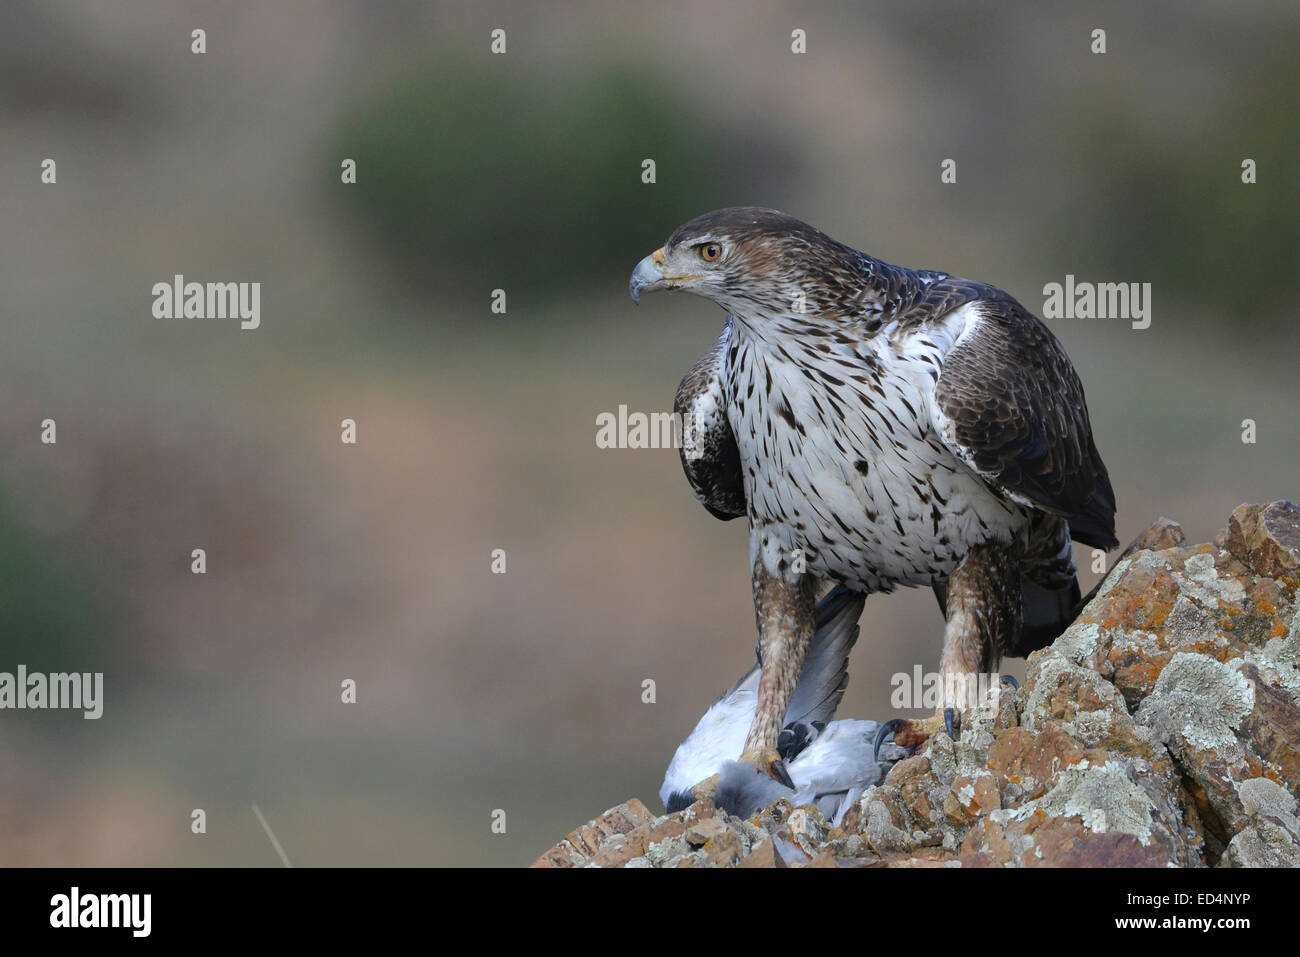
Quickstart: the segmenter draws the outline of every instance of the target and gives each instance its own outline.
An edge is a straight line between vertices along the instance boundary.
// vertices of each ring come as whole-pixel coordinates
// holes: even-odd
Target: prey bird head
[[[630,277],[629,292],[636,302],[642,292],[681,289],[712,300],[729,310],[751,315],[809,312],[810,289],[832,289],[855,278],[851,275],[835,276],[836,271],[855,273],[866,258],[807,224],[778,211],[759,207],[734,207],[706,213],[677,228],[663,246],[641,260]]]

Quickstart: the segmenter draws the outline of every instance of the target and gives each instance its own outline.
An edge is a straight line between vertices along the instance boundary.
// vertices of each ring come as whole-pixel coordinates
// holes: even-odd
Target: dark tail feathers
[[[1081,606],[1081,593],[1076,576],[1066,588],[1050,589],[1037,585],[1026,577],[1022,581],[1023,624],[1019,642],[1015,647],[1007,650],[1007,654],[1014,657],[1023,657],[1035,650],[1048,646],[1073,622]]]

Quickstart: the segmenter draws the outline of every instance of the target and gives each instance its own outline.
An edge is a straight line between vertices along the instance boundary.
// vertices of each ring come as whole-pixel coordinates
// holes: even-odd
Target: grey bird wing
[[[846,719],[834,722],[804,751],[787,768],[796,786],[796,796],[791,802],[797,806],[802,803],[816,803],[833,825],[838,825],[847,811],[867,788],[880,784],[894,761],[902,757],[905,752],[891,741],[882,746],[880,758],[875,757],[873,742],[880,725],[874,721]]]
[[[879,725],[876,721],[843,720],[833,722],[803,751],[786,766],[795,785],[794,793],[752,766],[733,761],[724,763],[714,797],[715,803],[731,814],[746,819],[779,798],[785,798],[794,806],[813,803],[818,805],[828,819],[837,824],[845,812],[866,789],[882,782],[888,769],[905,752],[890,743],[882,749],[883,762],[875,756],[873,743]]]
[[[1014,499],[1067,519],[1073,538],[1094,547],[1111,548],[1118,545],[1114,535],[1115,498],[1105,466],[1094,444],[1082,385],[1062,346],[1046,326],[1011,297],[987,286],[991,295],[973,302],[981,318],[966,327],[947,354],[934,391],[936,427],[948,448],[993,487]]]
[[[819,737],[787,767],[799,769],[789,771],[798,789],[806,789],[814,796],[846,791],[853,787],[863,787],[878,784],[885,774],[874,756],[874,739],[880,725],[874,721],[846,719],[831,723]]]
[[[849,678],[847,668],[849,655],[859,635],[858,621],[864,608],[865,596],[837,584],[816,606],[816,631],[785,716],[785,724],[827,722],[832,719],[847,687]]]
[[[858,621],[864,606],[865,596],[837,585],[817,605],[815,634],[786,716],[786,723],[831,720],[848,684],[847,659],[859,633]],[[757,665],[744,674],[732,689],[708,709],[672,758],[659,794],[666,807],[694,803],[689,790],[740,756],[756,707],[759,672]]]
[[[683,440],[680,452],[683,469],[696,497],[710,513],[722,520],[729,520],[746,515],[747,508],[738,446],[727,417],[724,384],[724,369],[732,325],[729,317],[727,324],[717,341],[688,372],[679,385],[673,408],[682,421]]]

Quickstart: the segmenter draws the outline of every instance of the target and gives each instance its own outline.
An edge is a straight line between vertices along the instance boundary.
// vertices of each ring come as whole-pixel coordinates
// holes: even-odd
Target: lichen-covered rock
[[[813,806],[794,808],[780,800],[744,822],[701,802],[677,814],[654,818],[637,800],[623,804],[570,834],[533,866],[954,866],[1300,866],[1300,506],[1280,503],[1239,506],[1213,544],[1187,545],[1177,524],[1161,518],[1127,549],[1073,625],[1050,647],[1030,655],[1024,687],[1003,697],[992,716],[967,716],[957,741],[938,734],[916,755],[896,764],[881,784],[868,790],[835,828]]]
[[[1277,502],[1267,506],[1242,505],[1235,509],[1230,518],[1226,532],[1226,548],[1250,566],[1258,576],[1276,579],[1290,577],[1294,585],[1295,577],[1300,570],[1300,508],[1289,502]]]
[[[554,847],[533,863],[532,867],[580,867],[603,853],[607,862],[613,862],[615,858],[623,857],[623,862],[644,853],[644,842],[641,830],[655,823],[655,817],[638,799],[634,798],[624,804],[612,808],[593,820],[571,832]],[[627,836],[636,832],[637,838],[629,844]],[[682,828],[674,822],[670,827]]]
[[[1243,810],[1250,820],[1230,841],[1220,862],[1221,866],[1237,866],[1300,867],[1300,820],[1297,816],[1297,802],[1291,792],[1267,778],[1259,777],[1240,782],[1237,789]]]

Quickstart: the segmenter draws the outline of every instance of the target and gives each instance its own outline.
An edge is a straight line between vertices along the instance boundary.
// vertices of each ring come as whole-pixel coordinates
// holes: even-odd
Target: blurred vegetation
[[[621,68],[580,74],[541,85],[473,66],[402,72],[377,89],[361,109],[342,120],[337,137],[339,155],[357,159],[357,186],[332,193],[365,225],[400,277],[422,293],[453,290],[477,294],[509,280],[512,292],[554,297],[573,293],[574,280],[608,281],[610,274],[625,277],[635,262],[683,221],[718,206],[752,201],[786,173],[790,161],[765,124],[764,132],[727,130],[709,122],[696,107],[678,102],[649,74]],[[656,162],[656,184],[642,184],[642,161],[648,157]]]
[[[1291,58],[1261,67],[1242,77],[1232,110],[1219,110],[1208,124],[1212,133],[1187,128],[1182,136],[1172,135],[1169,126],[1153,126],[1138,113],[1129,90],[1113,89],[1108,96],[1093,96],[1078,103],[1070,129],[1077,131],[1077,155],[1104,157],[1105,191],[1078,205],[1068,246],[1081,234],[1099,236],[1096,265],[1108,276],[1153,282],[1158,289],[1182,291],[1195,297],[1194,308],[1184,321],[1204,320],[1236,330],[1288,321],[1294,313],[1292,272],[1276,268],[1279,251],[1294,248],[1300,221],[1300,181],[1293,174],[1292,140],[1281,133],[1295,128],[1295,92],[1300,89],[1300,61]],[[1257,162],[1257,185],[1241,184],[1242,163],[1247,157]]]
[[[3,611],[3,625],[0,629],[0,670],[13,672],[20,663],[31,671],[102,671],[125,666],[129,653],[107,633],[103,608],[82,579],[45,552],[15,520],[11,508],[0,498],[0,607]]]

